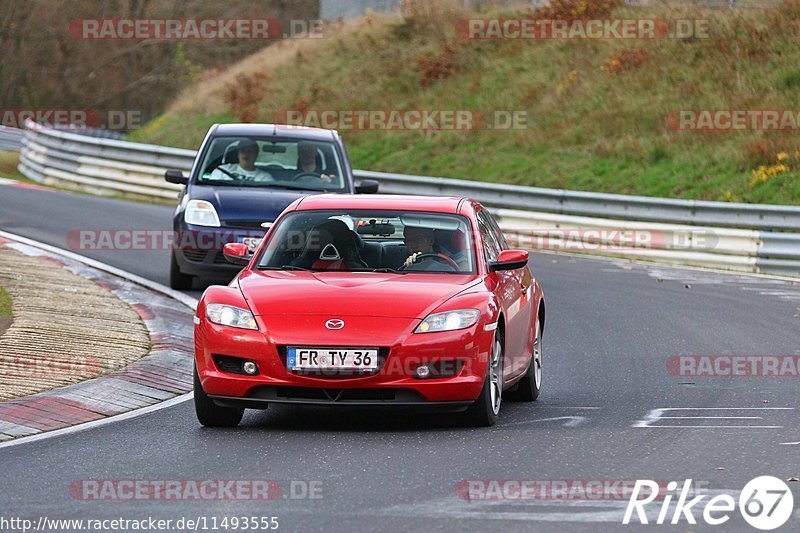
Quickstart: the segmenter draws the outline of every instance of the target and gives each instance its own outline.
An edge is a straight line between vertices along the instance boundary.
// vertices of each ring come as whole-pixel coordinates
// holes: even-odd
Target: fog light
[[[415,375],[417,378],[424,379],[430,376],[431,372],[431,370],[429,366],[425,365],[420,365],[422,366],[417,367],[415,371]]]
[[[258,368],[256,364],[251,361],[247,361],[243,363],[243,369],[245,373],[250,375],[254,375],[258,372]]]

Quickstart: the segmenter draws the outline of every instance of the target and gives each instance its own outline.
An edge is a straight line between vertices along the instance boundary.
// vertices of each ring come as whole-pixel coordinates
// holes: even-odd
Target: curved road
[[[277,517],[284,531],[456,531],[468,528],[539,531],[620,531],[627,498],[522,499],[507,490],[506,497],[468,501],[462,488],[488,480],[526,480],[537,485],[572,480],[693,480],[711,494],[729,493],[735,496],[748,480],[764,474],[786,479],[800,474],[800,398],[797,377],[704,378],[672,375],[666,366],[671,355],[765,355],[800,354],[800,284],[745,276],[536,253],[531,262],[548,295],[544,392],[536,404],[505,403],[498,425],[487,430],[466,427],[449,415],[275,407],[263,412],[249,411],[239,429],[211,430],[199,427],[190,402],[101,427],[0,450],[0,517],[100,519],[156,517],[170,519],[207,517],[207,530],[211,530],[211,517]],[[0,229],[66,248],[70,230],[106,228],[169,229],[171,208],[0,185]],[[213,501],[139,499],[134,501],[86,500],[73,488],[83,480],[232,480],[276,480],[283,488],[278,498],[268,501],[231,500]],[[169,252],[78,252],[165,284]],[[736,512],[724,526],[659,526],[654,530],[753,531]],[[797,529],[800,520],[797,511],[785,529]],[[306,485],[320,497],[301,498]],[[790,484],[800,509],[799,483]],[[647,515],[654,521],[660,509],[654,503]]]

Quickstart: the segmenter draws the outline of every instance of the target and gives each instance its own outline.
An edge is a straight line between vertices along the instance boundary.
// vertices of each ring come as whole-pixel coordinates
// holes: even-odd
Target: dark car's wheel
[[[536,401],[540,393],[542,381],[542,333],[541,324],[538,324],[531,360],[527,371],[522,379],[518,382],[516,390],[510,395],[514,400],[528,402]]]
[[[242,418],[244,413],[244,408],[239,408],[223,407],[216,405],[213,401],[203,390],[196,369],[194,370],[194,400],[196,415],[198,420],[203,426],[210,427],[233,427],[238,425]]]
[[[469,407],[466,413],[468,420],[472,425],[484,427],[496,424],[502,401],[503,383],[502,367],[503,363],[503,339],[499,332],[495,332],[491,355],[484,384],[478,399]]]
[[[170,273],[170,287],[175,290],[190,290],[195,277],[181,272],[174,253],[171,254]]]

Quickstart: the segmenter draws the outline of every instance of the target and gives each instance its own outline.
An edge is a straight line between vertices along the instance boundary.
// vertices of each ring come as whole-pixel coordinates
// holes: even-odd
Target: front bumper
[[[225,259],[222,251],[224,244],[232,242],[240,242],[240,237],[263,237],[266,230],[260,230],[237,227],[205,227],[189,225],[176,228],[175,233],[174,255],[181,272],[189,275],[221,279],[231,279],[243,268],[238,265],[233,265]]]
[[[448,332],[420,334],[411,333],[420,320],[410,319],[363,317],[347,317],[348,333],[320,331],[317,325],[329,317],[290,317],[257,317],[260,331],[243,330],[213,324],[203,317],[195,328],[196,367],[204,391],[219,403],[257,408],[269,403],[288,403],[322,405],[414,405],[439,404],[461,406],[471,403],[478,397],[484,383],[493,333],[485,332],[480,322],[471,328]],[[368,375],[329,375],[325,376],[302,374],[288,369],[285,360],[285,346],[354,347],[379,347],[382,354],[378,370]],[[253,376],[223,371],[214,359],[219,355],[250,360],[258,365],[259,373]],[[442,374],[422,380],[414,376],[414,370],[421,364],[435,364],[447,371]],[[290,334],[279,334],[275,331],[290,331]]]

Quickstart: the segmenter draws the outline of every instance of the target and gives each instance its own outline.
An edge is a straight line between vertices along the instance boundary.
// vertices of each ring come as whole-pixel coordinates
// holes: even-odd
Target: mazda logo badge
[[[326,320],[325,326],[327,329],[334,330],[339,330],[343,328],[345,324],[343,320],[339,319],[331,319],[327,321]]]

